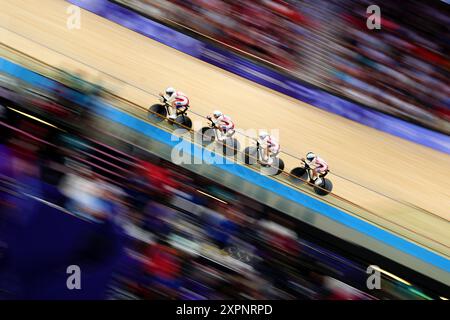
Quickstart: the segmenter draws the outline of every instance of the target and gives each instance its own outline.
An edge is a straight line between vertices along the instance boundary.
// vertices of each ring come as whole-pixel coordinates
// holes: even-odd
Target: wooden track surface
[[[405,227],[418,237],[416,241],[445,255],[450,256],[450,156],[420,145],[396,137],[313,107],[219,69],[138,34],[86,11],[81,12],[81,29],[68,30],[66,24],[68,3],[61,0],[0,0],[0,38],[1,42],[58,67],[74,70],[83,70],[90,79],[100,79],[122,96],[144,107],[154,103],[155,99],[151,94],[156,94],[169,85],[186,93],[190,98],[192,111],[205,115],[218,108],[232,117],[238,127],[245,129],[278,129],[282,149],[302,157],[307,151],[314,151],[329,162],[332,172],[376,191],[371,191],[338,176],[331,176],[336,194],[373,211],[376,216],[367,217],[369,221],[385,224],[391,230],[403,234]],[[288,170],[298,165],[297,160],[283,155]],[[146,91],[141,90],[131,85],[123,85],[117,79],[121,79]],[[397,199],[403,203],[384,197],[378,193]],[[111,77],[101,74],[98,70],[108,73]],[[201,124],[195,123],[196,130]]]

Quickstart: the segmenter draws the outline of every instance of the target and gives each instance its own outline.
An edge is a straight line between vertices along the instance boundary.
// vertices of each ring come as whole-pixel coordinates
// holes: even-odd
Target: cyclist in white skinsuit
[[[269,165],[271,165],[279,153],[280,151],[280,146],[278,142],[271,136],[266,132],[265,131],[261,131],[257,140],[259,144],[262,151],[261,154],[262,158],[261,160],[265,163]]]
[[[229,116],[224,115],[221,111],[215,110],[217,111],[214,111],[212,116],[207,116],[208,119],[213,122],[214,126],[215,125],[217,130],[219,131],[217,136],[219,141],[224,141],[225,139],[230,137],[235,133],[234,128],[234,124]]]
[[[170,119],[175,119],[177,116],[177,111],[184,111],[188,109],[189,107],[189,100],[187,96],[183,93],[179,91],[177,91],[173,88],[172,87],[168,87],[165,91],[164,93],[159,93],[159,95],[167,101],[167,102],[171,107],[169,118]]]
[[[328,165],[325,160],[322,159],[312,152],[308,152],[306,156],[306,160],[304,159],[307,164],[312,168],[313,176],[311,177],[313,181],[316,181],[316,178],[320,177],[318,176],[324,174],[328,171]]]

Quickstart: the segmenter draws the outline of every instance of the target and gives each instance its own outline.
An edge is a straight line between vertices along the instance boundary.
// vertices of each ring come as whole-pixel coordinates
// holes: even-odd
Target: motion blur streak
[[[395,275],[380,268],[376,266],[372,266],[372,268],[381,272],[382,273],[387,275],[392,278],[409,286],[412,284],[408,282]]]
[[[221,202],[222,203],[227,204],[227,202],[220,199],[211,195],[200,190],[197,190],[197,192],[198,192],[214,199]]]
[[[13,108],[9,107],[9,109],[13,111],[21,114],[27,117],[40,122],[49,126],[59,129],[59,128],[52,124],[38,118],[21,111],[17,110]]]

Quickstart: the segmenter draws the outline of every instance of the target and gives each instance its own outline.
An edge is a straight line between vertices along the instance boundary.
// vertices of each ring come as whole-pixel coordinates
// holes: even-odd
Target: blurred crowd
[[[253,1],[207,0],[114,0],[171,25],[200,33],[276,65],[288,69],[290,73],[374,108],[446,133],[450,133],[450,89],[448,85],[449,73],[449,34],[450,18],[448,4],[437,1],[420,1],[410,0],[398,2],[393,1],[381,3],[381,30],[369,30],[366,25],[367,16],[366,9],[373,1],[361,0],[261,0]]]
[[[375,32],[367,31],[364,10],[367,3],[356,5],[340,15],[345,26],[341,34],[341,40],[332,55],[332,64],[333,70],[331,78],[335,86],[348,96],[356,98],[368,105],[375,106],[399,116],[412,118],[418,121],[422,120],[439,125],[437,119],[441,118],[447,121],[442,129],[448,129],[448,121],[450,121],[450,88],[448,84],[450,67],[449,52],[450,17],[447,4],[447,12],[434,8],[428,2],[408,1],[406,2],[390,2],[382,5],[381,31]]]
[[[25,115],[42,107],[36,100],[23,105],[15,104],[11,96],[1,104],[0,139],[0,295],[6,298],[19,297],[20,286],[34,285],[33,290],[21,289],[34,298],[43,298],[38,294],[52,284],[48,270],[59,270],[64,263],[78,259],[89,266],[86,274],[97,277],[110,273],[95,271],[100,265],[113,271],[101,296],[110,299],[365,299],[421,298],[417,292],[399,282],[383,278],[383,290],[367,291],[365,265],[348,260],[304,238],[297,228],[297,222],[265,206],[209,180],[102,133],[97,135],[99,128],[91,125],[93,115],[84,115],[83,132],[72,125],[73,118],[68,117],[56,126]],[[75,101],[83,108],[91,106],[102,96],[96,91],[80,91],[76,80],[72,86],[57,84],[65,105],[54,104],[60,109]],[[47,96],[40,87],[41,103],[56,93],[50,89]],[[9,94],[23,90],[11,87],[15,82],[9,79]],[[33,259],[31,270],[23,262]],[[59,109],[51,109],[53,117],[59,114]],[[53,219],[43,219],[51,212]],[[59,218],[64,226],[56,224]]]

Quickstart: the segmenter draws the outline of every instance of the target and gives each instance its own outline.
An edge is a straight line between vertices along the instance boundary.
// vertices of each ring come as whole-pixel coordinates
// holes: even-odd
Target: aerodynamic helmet
[[[175,89],[172,87],[167,87],[165,91],[166,95],[171,96],[175,93]]]
[[[215,117],[216,119],[223,115],[221,111],[216,110],[216,111],[213,112],[214,119]]]
[[[265,131],[260,131],[259,135],[259,139],[264,140],[268,135],[269,134]]]
[[[312,152],[308,152],[306,156],[306,159],[308,163],[309,163],[313,162],[316,158],[316,155]]]

